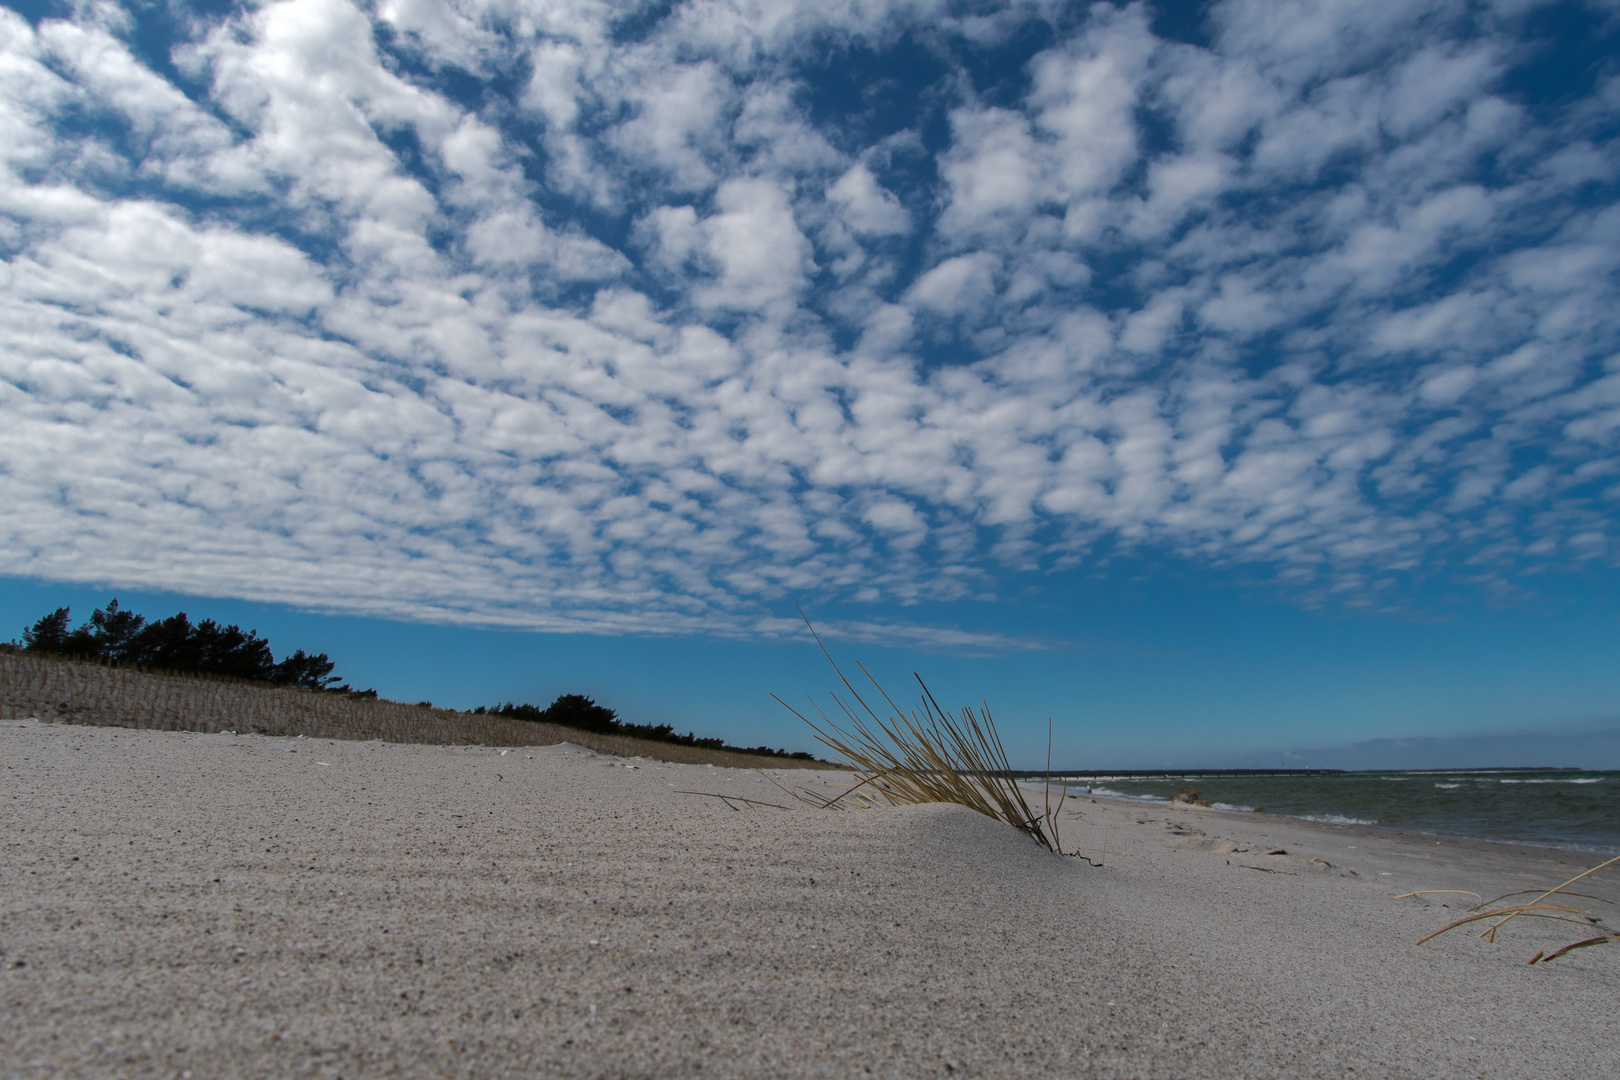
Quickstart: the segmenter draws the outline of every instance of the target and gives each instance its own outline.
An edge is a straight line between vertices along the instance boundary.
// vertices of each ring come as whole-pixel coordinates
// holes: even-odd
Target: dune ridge
[[[328,739],[452,745],[525,746],[571,742],[604,753],[647,756],[669,761],[737,767],[814,768],[818,763],[586,731],[544,722],[520,721],[488,713],[471,713],[333,692],[274,686],[232,678],[167,673],[0,649],[0,719],[38,719],[149,730],[215,732],[228,731]]]

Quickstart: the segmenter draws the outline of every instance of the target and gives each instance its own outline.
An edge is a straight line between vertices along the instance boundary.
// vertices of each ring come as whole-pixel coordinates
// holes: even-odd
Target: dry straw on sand
[[[0,719],[38,718],[42,720],[151,730],[222,731],[358,741],[368,740],[437,745],[535,746],[570,742],[600,753],[724,767],[817,768],[823,763],[755,755],[584,731],[568,727],[341,694],[282,687],[220,677],[160,673],[0,649]]]
[[[1610,905],[1614,902],[1601,897],[1565,892],[1569,886],[1620,862],[1620,856],[1616,856],[1539,895],[1530,903],[1493,907],[1508,897],[1523,895],[1534,890],[1516,891],[1479,904],[1467,915],[1424,937],[1414,944],[1420,945],[1458,927],[1490,919],[1496,920],[1478,935],[1494,943],[1498,930],[1520,916],[1570,922],[1589,928],[1597,922],[1589,909],[1565,904],[1550,904],[1545,902],[1556,895],[1596,900]],[[1529,965],[1554,960],[1574,950],[1620,940],[1620,932],[1607,932],[1573,942],[1550,953],[1540,950],[1528,960]],[[1400,895],[1406,897],[1431,892],[1460,892],[1460,890],[1424,890]]]
[[[857,665],[892,711],[887,721],[878,715],[844,675],[807,619],[805,623],[860,711],[835,692],[832,696],[847,720],[847,728],[834,721],[818,708],[819,724],[771,695],[813,729],[817,739],[837,754],[856,775],[858,783],[839,796],[816,804],[828,808],[844,799],[861,800],[880,799],[892,804],[957,803],[1013,826],[1046,849],[1062,854],[1057,822],[1063,794],[1053,808],[1049,781],[1043,811],[1032,810],[1013,776],[987,703],[979,713],[965,706],[957,719],[941,708],[919,675],[921,712],[901,710],[864,666]]]

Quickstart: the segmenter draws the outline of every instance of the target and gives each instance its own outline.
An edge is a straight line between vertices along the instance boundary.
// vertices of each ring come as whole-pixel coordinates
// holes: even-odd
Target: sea
[[[1121,775],[1065,776],[1068,790],[1163,804],[1183,788],[1196,788],[1198,797],[1219,808],[1289,816],[1314,821],[1392,829],[1598,853],[1620,853],[1620,771],[1490,769],[1486,770],[1353,772],[1301,775],[1232,775],[1190,773],[1180,776],[1133,777]]]

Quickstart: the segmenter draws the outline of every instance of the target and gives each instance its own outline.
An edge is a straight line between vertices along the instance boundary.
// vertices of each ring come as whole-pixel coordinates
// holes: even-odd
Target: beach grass
[[[354,741],[372,740],[438,745],[536,746],[570,742],[600,753],[651,758],[670,762],[744,768],[817,768],[824,763],[754,755],[580,730],[575,728],[338,693],[282,687],[224,677],[163,673],[7,650],[0,652],[0,719],[36,718],[47,721],[141,729],[247,733]]]
[[[819,723],[772,695],[811,728],[816,738],[856,775],[857,783],[834,798],[820,801],[829,808],[846,799],[862,801],[881,800],[891,804],[956,803],[1010,825],[1050,851],[1062,853],[1057,823],[1063,796],[1060,788],[1057,808],[1051,802],[1049,782],[1044,808],[1038,812],[1031,807],[1012,772],[987,702],[979,711],[964,706],[955,717],[940,706],[919,674],[915,676],[922,692],[916,709],[902,710],[864,666],[856,664],[889,709],[887,720],[872,708],[844,675],[806,617],[806,624],[855,705],[836,692],[831,695],[845,719],[836,722],[817,706]]]
[[[1467,915],[1450,923],[1414,943],[1421,945],[1454,929],[1488,920],[1495,920],[1478,935],[1494,944],[1498,931],[1519,917],[1540,918],[1573,923],[1590,929],[1597,921],[1588,908],[1566,904],[1546,903],[1555,896],[1593,899],[1610,904],[1614,902],[1602,897],[1567,892],[1568,887],[1620,862],[1620,856],[1616,856],[1585,871],[1542,893],[1529,903],[1494,907],[1508,897],[1521,895],[1534,890],[1522,890],[1502,895],[1478,905]],[[1578,949],[1620,941],[1620,932],[1609,931],[1572,942],[1550,952],[1542,949],[1529,959],[1528,965],[1548,962]],[[1401,896],[1413,896],[1431,892],[1460,892],[1460,890],[1423,890]]]

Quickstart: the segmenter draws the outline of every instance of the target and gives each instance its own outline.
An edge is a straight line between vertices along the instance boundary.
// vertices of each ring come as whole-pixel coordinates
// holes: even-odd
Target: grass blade
[[[772,695],[811,728],[817,740],[834,753],[858,777],[858,783],[830,802],[829,806],[868,787],[893,804],[956,803],[1013,826],[1046,849],[1061,852],[1048,792],[1044,813],[1032,810],[1013,775],[987,702],[977,714],[965,706],[957,718],[943,709],[920,676],[916,676],[921,691],[920,710],[902,710],[870,672],[857,664],[888,708],[888,716],[879,715],[845,676],[801,609],[807,627],[858,710],[837,693],[831,695],[848,722],[837,723],[818,707],[819,724]]]

